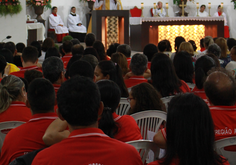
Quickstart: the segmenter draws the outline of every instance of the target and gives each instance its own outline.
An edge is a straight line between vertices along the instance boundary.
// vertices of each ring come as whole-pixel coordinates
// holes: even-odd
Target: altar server
[[[217,11],[213,16],[214,17],[218,17],[223,16],[224,18],[224,25],[227,26],[227,20],[226,15],[223,11],[223,7],[222,9],[221,5],[219,5]]]
[[[54,29],[57,36],[57,41],[60,42],[61,42],[63,37],[67,35],[68,35],[68,29],[65,25],[64,27],[64,24],[60,16],[58,15],[57,14],[57,7],[54,6],[52,9],[52,14],[49,15],[49,27],[50,29]]]
[[[210,15],[205,11],[206,7],[205,5],[201,5],[200,9],[198,13],[199,17],[207,17]],[[197,12],[196,11],[195,18],[197,16]]]
[[[156,9],[152,9],[153,15],[155,17],[165,17],[166,16],[166,12],[165,9],[161,6],[164,6],[161,4],[163,3],[159,1],[157,4],[157,8]]]

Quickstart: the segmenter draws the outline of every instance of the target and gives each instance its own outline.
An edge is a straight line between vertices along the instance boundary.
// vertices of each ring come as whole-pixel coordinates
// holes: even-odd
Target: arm
[[[94,4],[94,8],[96,9],[102,6],[104,2],[105,1],[101,0],[99,3],[98,0],[96,0]]]
[[[156,135],[153,137],[154,144],[155,142],[158,146],[159,147],[163,149],[167,148],[166,147],[166,141],[162,134],[161,130],[160,130],[156,133],[158,134],[154,134]]]
[[[54,27],[58,26],[59,22],[58,23],[52,14],[49,16],[49,24],[53,27]]]
[[[58,118],[59,119],[54,120],[49,126],[46,131],[43,137],[43,140],[45,144],[49,146],[59,142],[68,137],[70,133],[67,129],[66,131],[67,126],[67,122],[65,121],[63,121]]]
[[[59,20],[59,26],[64,26],[64,23],[59,15],[57,15],[57,16]]]
[[[77,26],[77,24],[72,17],[74,16],[69,15],[68,18],[68,27],[73,26]]]

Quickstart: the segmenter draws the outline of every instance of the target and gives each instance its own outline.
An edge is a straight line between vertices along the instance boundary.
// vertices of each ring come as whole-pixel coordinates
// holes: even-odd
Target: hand
[[[78,22],[77,26],[81,26],[83,24],[79,23]]]
[[[61,24],[57,25],[63,27],[63,25]]]
[[[134,75],[131,71],[127,73],[124,77],[124,79],[128,79],[133,76],[134,76]]]
[[[7,65],[5,68],[4,73],[4,77],[10,74],[11,65]]]

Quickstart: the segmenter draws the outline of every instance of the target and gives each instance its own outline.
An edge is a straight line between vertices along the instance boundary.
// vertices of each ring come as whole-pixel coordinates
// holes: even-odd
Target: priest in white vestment
[[[73,7],[71,8],[71,12],[68,17],[68,28],[70,32],[85,33],[87,32],[86,28],[83,24],[82,26],[82,20],[81,22],[80,18],[78,14],[76,14],[76,9],[77,8]]]
[[[214,17],[218,17],[223,16],[224,18],[224,25],[227,26],[227,20],[226,15],[222,10],[222,8],[220,4],[218,7],[218,11],[212,16]]]
[[[201,5],[200,9],[198,13],[199,17],[207,17],[210,15],[205,11],[206,7],[205,5]],[[197,12],[196,11],[195,18],[197,16]]]
[[[96,0],[94,4],[94,9],[97,10],[119,10],[119,9],[123,10],[123,8],[120,0]]]
[[[163,7],[162,1],[161,3],[160,0],[157,4],[157,8],[156,9],[152,9],[153,16],[156,17],[165,17],[166,16],[166,12],[164,8]]]

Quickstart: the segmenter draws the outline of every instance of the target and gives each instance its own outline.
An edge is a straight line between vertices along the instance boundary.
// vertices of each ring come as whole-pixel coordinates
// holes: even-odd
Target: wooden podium
[[[109,45],[113,43],[125,44],[129,44],[129,17],[130,13],[129,10],[93,10],[92,13],[92,31],[95,35],[97,40],[98,40],[102,41],[106,49]]]

